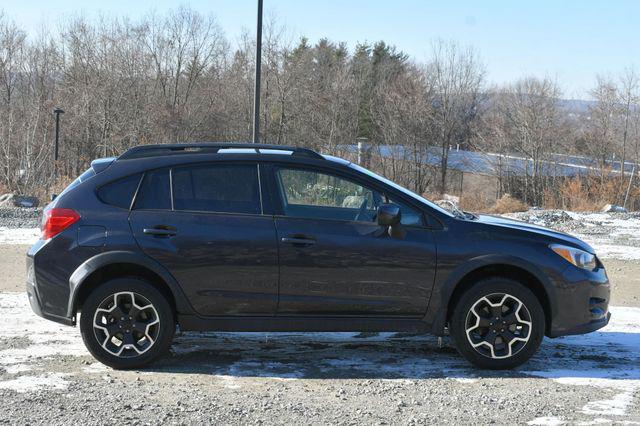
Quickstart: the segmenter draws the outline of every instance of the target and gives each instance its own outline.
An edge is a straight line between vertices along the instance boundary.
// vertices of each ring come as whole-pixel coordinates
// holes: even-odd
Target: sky
[[[436,39],[452,40],[475,49],[486,67],[488,84],[500,84],[514,81],[525,76],[550,77],[558,82],[566,98],[588,99],[597,74],[616,76],[632,66],[640,70],[640,0],[477,0],[367,0],[264,0],[265,18],[273,17],[286,26],[288,35],[293,41],[304,35],[312,41],[325,37],[335,41],[345,41],[351,48],[358,42],[383,40],[408,54],[417,61],[427,61],[432,43]],[[93,17],[103,14],[112,14],[136,19],[152,11],[161,13],[185,5],[206,14],[213,14],[231,42],[236,43],[243,30],[254,32],[257,0],[202,0],[180,1],[158,0],[0,0],[0,10],[33,35],[44,25],[51,27],[66,18],[78,15]]]

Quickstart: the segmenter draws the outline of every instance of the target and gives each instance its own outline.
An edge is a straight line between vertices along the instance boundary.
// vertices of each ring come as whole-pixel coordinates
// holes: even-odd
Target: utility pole
[[[59,155],[59,133],[60,119],[60,115],[65,112],[60,108],[56,108],[53,112],[55,115],[55,134],[54,157],[54,181],[57,180],[57,166]]]
[[[254,96],[254,108],[253,131],[253,143],[260,143],[260,91],[261,69],[262,34],[263,0],[258,0],[257,28],[256,49],[255,85]]]

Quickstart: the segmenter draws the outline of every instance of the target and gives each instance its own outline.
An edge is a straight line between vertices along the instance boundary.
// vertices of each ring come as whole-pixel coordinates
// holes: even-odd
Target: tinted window
[[[386,201],[386,197],[382,194],[352,181],[336,176],[316,171],[295,169],[279,169],[278,174],[278,180],[283,201],[284,212],[286,216],[354,221],[375,222],[378,206]],[[402,216],[401,222],[406,225],[423,225],[422,213],[396,200],[391,199],[387,201],[398,204],[401,208]]]
[[[171,210],[170,186],[169,179],[169,169],[162,169],[153,171],[146,172],[136,199],[134,209],[154,209]]]
[[[102,202],[119,207],[129,209],[134,195],[140,181],[141,174],[136,174],[112,182],[102,186],[98,190],[98,196]]]
[[[257,214],[261,213],[261,208],[257,165],[231,164],[210,164],[212,165],[183,167],[173,169],[172,174],[174,205],[174,210],[182,210],[216,212]]]

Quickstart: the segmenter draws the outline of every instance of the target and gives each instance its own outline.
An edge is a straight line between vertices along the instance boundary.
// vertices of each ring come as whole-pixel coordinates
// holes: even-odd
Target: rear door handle
[[[165,226],[159,225],[161,226],[156,226],[152,228],[144,228],[143,231],[144,234],[158,236],[163,236],[167,237],[169,236],[173,236],[177,234],[177,228],[170,226]]]
[[[282,243],[300,246],[309,246],[314,245],[316,244],[316,240],[311,238],[289,237],[284,237],[280,239]]]

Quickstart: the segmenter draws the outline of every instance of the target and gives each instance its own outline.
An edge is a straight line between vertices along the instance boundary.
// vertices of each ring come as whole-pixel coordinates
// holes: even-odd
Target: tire
[[[149,365],[167,352],[171,344],[175,330],[175,320],[173,311],[167,300],[152,284],[137,278],[120,278],[107,281],[93,290],[83,304],[80,320],[80,328],[84,344],[92,355],[100,362],[115,369],[135,369]]]
[[[506,278],[494,277],[479,281],[462,294],[455,307],[450,322],[450,331],[458,352],[475,366],[485,369],[499,370],[515,368],[530,359],[538,349],[543,339],[545,328],[545,318],[543,309],[537,297],[521,283]]]

